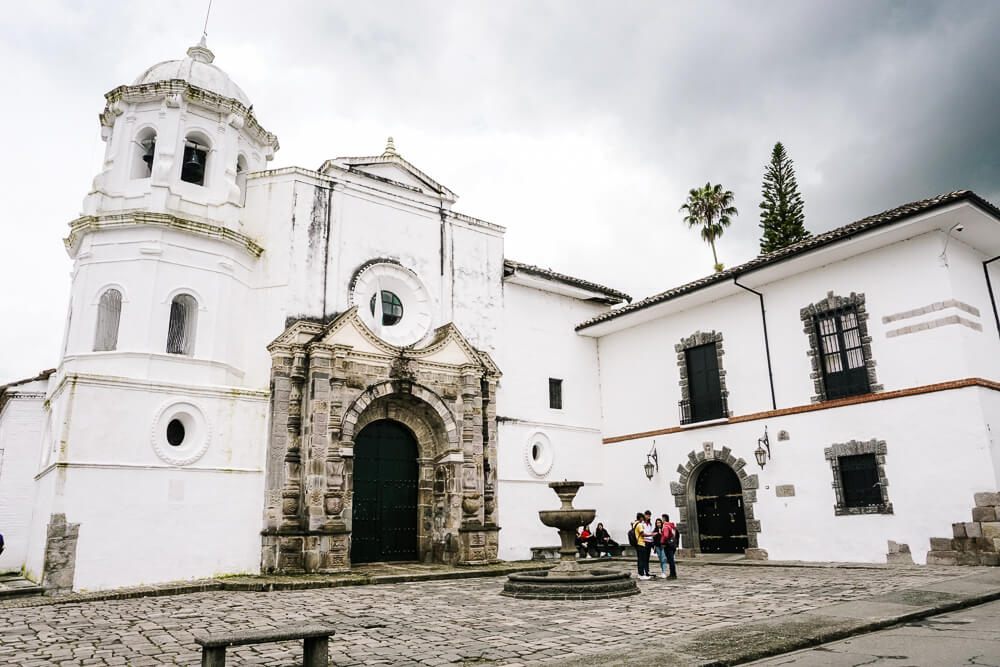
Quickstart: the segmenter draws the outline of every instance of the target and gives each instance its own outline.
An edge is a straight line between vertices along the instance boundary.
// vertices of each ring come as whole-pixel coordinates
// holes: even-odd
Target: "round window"
[[[382,312],[382,326],[392,326],[398,323],[402,319],[403,311],[403,307],[401,301],[397,295],[387,290],[381,290]],[[373,294],[370,301],[370,312],[375,316],[377,294]]]
[[[183,443],[185,435],[185,431],[184,424],[178,419],[173,419],[167,424],[166,436],[168,444],[172,446],[177,447]]]
[[[167,463],[178,466],[187,465],[201,458],[209,447],[211,429],[204,413],[197,405],[185,401],[166,403],[154,417],[152,425],[152,445],[157,455]]]
[[[536,432],[530,436],[525,444],[523,455],[526,466],[530,473],[537,477],[544,477],[551,471],[554,461],[553,445],[547,435],[541,432]]]

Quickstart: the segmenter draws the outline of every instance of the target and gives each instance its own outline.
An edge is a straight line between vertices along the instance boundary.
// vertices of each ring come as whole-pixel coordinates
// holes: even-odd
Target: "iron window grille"
[[[95,333],[94,351],[114,351],[117,346],[122,300],[122,293],[116,289],[108,289],[101,296],[99,301],[97,325]]]
[[[827,400],[871,393],[871,389],[857,311],[853,305],[815,315],[814,319],[820,354],[820,366]]]
[[[679,401],[679,410],[680,424],[685,425],[702,421],[725,418],[729,415],[727,397],[721,394],[707,398],[700,398],[696,404],[692,399],[683,399]]]
[[[835,515],[878,514],[893,514],[893,508],[888,496],[888,483],[885,471],[886,442],[878,440],[852,441],[846,443],[836,444],[824,449],[824,456],[831,464],[833,476],[833,487],[836,498]]]
[[[562,380],[550,378],[549,381],[549,407],[552,409],[562,409]]]

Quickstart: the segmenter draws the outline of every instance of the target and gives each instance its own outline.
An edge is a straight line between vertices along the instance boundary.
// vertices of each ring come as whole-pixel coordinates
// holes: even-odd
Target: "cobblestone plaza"
[[[667,646],[683,636],[821,608],[835,604],[966,577],[984,569],[930,567],[872,568],[682,565],[679,581],[641,581],[642,595],[615,600],[579,602],[528,601],[501,597],[503,577],[358,586],[269,593],[211,592],[143,598],[53,604],[41,599],[10,601],[0,607],[0,665],[196,665],[201,660],[194,634],[322,622],[338,628],[330,643],[331,665],[399,664],[404,665],[479,664],[507,665],[595,659],[619,654],[638,634],[658,634],[649,641]],[[230,649],[230,664],[289,666],[301,658],[300,641]],[[619,561],[612,566],[623,569],[629,566]]]

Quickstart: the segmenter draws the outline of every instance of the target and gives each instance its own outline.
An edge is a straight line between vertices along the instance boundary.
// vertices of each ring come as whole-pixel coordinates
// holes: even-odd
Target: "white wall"
[[[970,520],[974,492],[996,490],[999,478],[988,426],[999,404],[991,389],[967,388],[741,423],[683,429],[655,437],[661,472],[649,483],[641,469],[654,438],[642,438],[605,446],[603,462],[606,481],[601,502],[614,507],[613,523],[625,525],[639,509],[676,514],[668,483],[679,479],[675,469],[707,441],[731,447],[761,477],[755,514],[761,521],[760,547],[768,550],[772,559],[884,561],[887,540],[909,543],[919,563],[925,558],[929,537],[949,537],[951,522]],[[809,405],[814,389],[800,309],[833,294],[864,293],[878,382],[887,392],[972,377],[995,378],[1000,356],[979,256],[965,245],[951,243],[947,267],[939,258],[945,236],[936,231],[762,285],[753,283],[753,273],[740,279],[764,293],[778,409]],[[730,411],[735,417],[771,409],[757,297],[750,294],[735,294],[683,310],[683,300],[676,303],[677,312],[599,338],[604,438],[679,427],[680,378],[674,344],[697,331],[721,331]],[[835,516],[831,469],[822,449],[836,443],[885,439],[889,451],[885,461],[893,515]],[[889,337],[888,331],[956,314],[982,326],[982,331],[954,324]],[[954,299],[978,308],[980,317],[952,307],[885,323],[881,318]],[[767,425],[775,458],[762,473],[752,454]],[[794,483],[796,497],[776,498],[774,486]],[[777,443],[778,430],[789,430],[792,440]]]
[[[843,297],[855,292],[865,294],[872,354],[879,383],[888,391],[976,376],[984,371],[983,365],[970,362],[965,350],[970,341],[989,347],[988,334],[954,324],[889,338],[886,331],[955,313],[982,321],[954,309],[883,324],[882,317],[955,298],[968,299],[979,308],[985,296],[985,286],[961,277],[972,286],[956,296],[946,267],[939,263],[940,234],[934,232],[755,288],[764,294],[777,408],[808,404],[815,391],[811,373],[808,342],[799,309],[823,299],[830,292]],[[697,331],[720,331],[723,335],[723,359],[730,410],[735,416],[772,409],[758,299],[746,292],[730,296],[600,337],[600,352],[605,438],[678,425],[679,373],[674,345]],[[985,371],[996,364],[988,360]]]
[[[574,503],[575,507],[599,509],[598,522],[604,509],[596,503],[600,487],[609,480],[598,463],[601,452],[599,373],[595,340],[574,333],[576,324],[605,310],[605,306],[506,282],[504,286],[503,328],[496,359],[503,373],[498,390],[498,502],[500,531],[500,557],[506,559],[530,558],[530,547],[558,544],[557,532],[540,524],[538,510],[559,508],[559,500],[547,483],[554,480],[573,479],[586,482]],[[535,474],[528,462],[534,435],[541,433],[551,445],[552,467],[546,475]],[[563,379],[563,409],[549,409],[548,378]]]
[[[18,571],[22,568],[27,554],[34,493],[34,479],[40,450],[42,446],[43,398],[24,397],[25,392],[29,395],[44,394],[45,381],[28,383],[8,390],[11,396],[0,412],[0,532],[5,538],[5,551],[0,556],[0,572]]]
[[[689,429],[676,433],[604,445],[602,465],[607,482],[601,489],[598,501],[616,530],[610,531],[618,540],[635,512],[650,509],[656,514],[668,512],[675,521],[679,516],[669,484],[680,480],[676,467],[687,463],[689,453],[700,453],[704,442],[713,442],[716,453],[728,446],[735,457],[745,459],[747,473],[757,475],[759,483],[753,515],[760,521],[759,547],[767,550],[772,560],[885,562],[887,540],[910,544],[915,562],[924,562],[930,537],[951,537],[951,523],[970,520],[974,493],[997,489],[989,432],[983,427],[979,398],[986,398],[996,406],[995,392],[977,387],[955,390],[728,425]],[[822,450],[834,444],[875,439],[886,441],[885,467],[894,514],[836,516],[832,469]],[[767,426],[773,458],[761,470],[752,453]],[[641,468],[655,439],[660,471],[648,482]],[[776,497],[776,485],[795,485],[795,497]],[[779,430],[789,431],[789,441],[778,441]],[[926,415],[946,415],[946,419],[927,419]]]
[[[54,439],[43,460],[35,522],[41,526],[31,547],[29,569],[40,572],[45,536],[44,527],[52,513],[65,513],[69,523],[80,523],[74,589],[96,589],[236,572],[256,572],[259,567],[259,534],[263,501],[264,435],[267,431],[267,400],[265,395],[196,387],[130,383],[108,379],[80,379],[64,384],[53,393],[52,404],[65,406],[66,413],[60,420],[65,434]],[[180,402],[193,404],[204,418],[200,428],[188,429],[185,442],[176,449],[162,441],[168,419],[161,415],[165,407]],[[206,443],[203,455],[190,463],[171,462],[156,452],[157,437],[168,456],[183,456]],[[135,557],[136,544],[157,546],[142,549],[142,557]]]

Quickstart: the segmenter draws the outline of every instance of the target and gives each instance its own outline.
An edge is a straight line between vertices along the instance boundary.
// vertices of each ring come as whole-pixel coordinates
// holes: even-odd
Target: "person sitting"
[[[589,524],[583,527],[582,531],[578,531],[576,539],[576,545],[580,553],[583,557],[587,557],[590,548],[593,542],[593,535],[590,531],[590,527]]]
[[[609,533],[605,528],[603,523],[598,523],[593,536],[593,542],[600,557],[600,552],[604,552],[604,557],[611,557],[610,547],[617,547],[618,543],[612,539]]]

